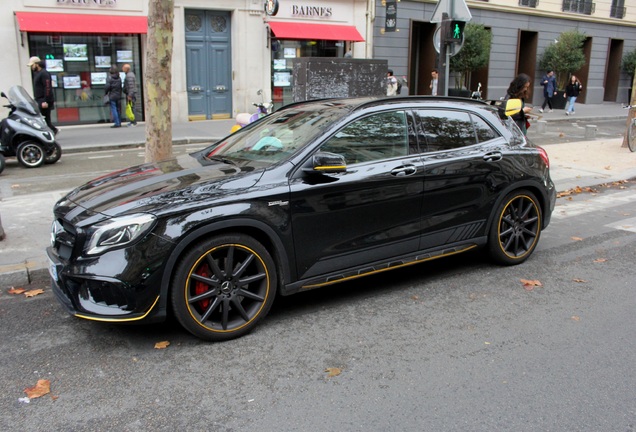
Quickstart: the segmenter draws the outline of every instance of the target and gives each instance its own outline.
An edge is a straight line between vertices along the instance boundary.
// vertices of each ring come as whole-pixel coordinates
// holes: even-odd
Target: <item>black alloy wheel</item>
[[[491,257],[498,263],[508,265],[518,264],[526,260],[533,252],[538,242],[541,231],[541,208],[535,196],[530,191],[520,190],[512,193],[507,196],[497,210],[489,234],[489,249]]]
[[[28,168],[33,168],[41,166],[44,162],[46,155],[45,151],[41,144],[34,141],[25,141],[18,146],[17,153],[17,158],[20,163],[24,166]]]
[[[274,300],[277,288],[277,277],[274,262],[267,250],[253,238],[240,234],[229,234],[214,237],[198,243],[185,254],[177,267],[171,289],[172,302],[175,315],[182,326],[199,338],[211,341],[223,341],[239,337],[251,331],[268,312]]]

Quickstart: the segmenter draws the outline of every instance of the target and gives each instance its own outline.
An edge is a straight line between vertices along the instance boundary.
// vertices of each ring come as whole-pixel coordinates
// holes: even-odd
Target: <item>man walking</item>
[[[136,113],[135,107],[137,95],[136,77],[129,64],[123,64],[122,71],[126,73],[123,86],[123,91],[126,96],[126,103],[131,105],[131,110],[133,114],[133,118],[129,118],[129,122],[127,126],[137,126]]]
[[[552,98],[556,93],[556,81],[553,70],[549,70],[545,76],[543,77],[541,82],[544,88],[544,101],[541,108],[539,110],[542,114],[547,105],[549,107],[549,111],[552,112]]]
[[[51,121],[51,112],[54,108],[54,101],[55,101],[50,72],[45,69],[45,65],[38,56],[32,56],[26,66],[30,67],[34,74],[34,98],[39,108],[41,113],[44,117],[47,125],[56,136],[59,131],[59,129],[54,126]]]

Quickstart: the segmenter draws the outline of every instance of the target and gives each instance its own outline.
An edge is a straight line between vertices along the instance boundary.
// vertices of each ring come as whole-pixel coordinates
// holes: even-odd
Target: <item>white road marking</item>
[[[552,215],[552,219],[565,219],[583,214],[599,211],[603,211],[607,209],[624,205],[630,203],[636,202],[636,192],[632,190],[627,190],[619,192],[602,194],[583,201],[563,202],[558,201],[555,209]]]

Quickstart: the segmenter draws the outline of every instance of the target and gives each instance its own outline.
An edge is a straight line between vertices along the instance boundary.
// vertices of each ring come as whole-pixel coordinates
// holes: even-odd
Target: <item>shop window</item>
[[[53,120],[57,125],[72,124],[89,124],[110,122],[110,108],[103,104],[104,89],[111,65],[117,66],[123,81],[125,75],[121,70],[124,64],[130,64],[137,80],[137,114],[143,113],[143,82],[141,66],[140,35],[99,35],[75,34],[29,34],[29,56],[38,56],[46,63],[46,67],[51,75],[55,94],[55,109],[52,114]],[[121,107],[125,107],[123,98]]]

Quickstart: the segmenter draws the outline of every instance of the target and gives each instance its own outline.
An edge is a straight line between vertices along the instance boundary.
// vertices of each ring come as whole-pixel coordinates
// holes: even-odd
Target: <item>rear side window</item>
[[[477,115],[473,115],[463,111],[443,110],[420,110],[416,112],[417,122],[416,130],[421,146],[426,145],[429,152],[454,149],[469,146],[497,138],[499,135],[490,125]]]

